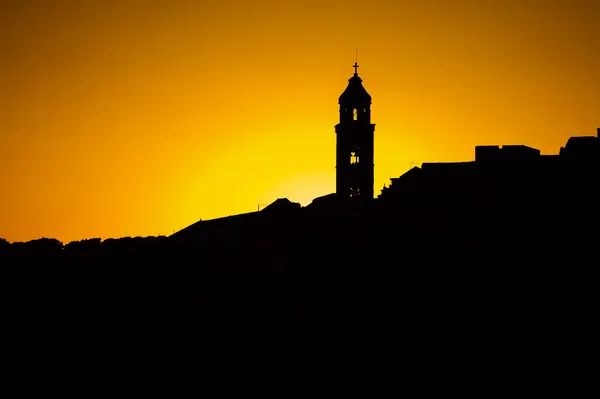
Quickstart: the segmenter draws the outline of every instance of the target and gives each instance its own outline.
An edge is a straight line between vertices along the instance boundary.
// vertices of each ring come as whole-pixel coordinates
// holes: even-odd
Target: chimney
[[[600,138],[600,127],[598,128],[597,129],[597,137]]]

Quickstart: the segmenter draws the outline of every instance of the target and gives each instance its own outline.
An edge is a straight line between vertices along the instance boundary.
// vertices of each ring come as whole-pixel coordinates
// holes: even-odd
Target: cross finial
[[[356,53],[355,64],[352,66],[356,69],[355,70],[354,76],[358,76],[357,72],[357,68],[359,67],[357,60],[358,62],[358,50],[356,47]]]

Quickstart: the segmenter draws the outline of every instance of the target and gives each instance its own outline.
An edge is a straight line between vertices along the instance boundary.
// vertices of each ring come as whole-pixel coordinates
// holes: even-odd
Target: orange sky
[[[306,205],[315,197],[335,191],[335,125],[338,121],[338,99],[352,73],[356,47],[364,86],[373,98],[372,120],[375,125],[375,194],[392,177],[406,173],[411,163],[473,160],[475,144],[525,144],[555,154],[570,136],[595,135],[600,122],[600,2],[571,0],[389,1],[220,1],[143,0],[1,1],[0,6],[0,236],[12,242],[52,236],[66,243],[81,238],[169,234],[199,220],[252,211],[281,197]]]

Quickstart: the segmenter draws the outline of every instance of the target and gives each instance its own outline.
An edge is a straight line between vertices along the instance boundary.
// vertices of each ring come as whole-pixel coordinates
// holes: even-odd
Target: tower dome
[[[354,64],[355,71],[354,75],[348,80],[349,84],[339,98],[339,104],[356,105],[364,105],[371,104],[371,97],[363,86],[362,83],[362,79],[358,76],[357,69],[359,67],[357,63]]]

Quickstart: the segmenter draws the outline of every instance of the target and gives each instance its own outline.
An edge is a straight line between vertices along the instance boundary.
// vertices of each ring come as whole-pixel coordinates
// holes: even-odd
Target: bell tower
[[[357,62],[353,65],[355,72],[349,80],[349,84],[339,98],[340,112],[339,124],[335,125],[336,138],[336,194],[358,200],[372,200],[374,193],[374,134],[375,124],[371,124],[371,97],[362,85],[362,80],[358,75],[357,70],[359,66]]]

